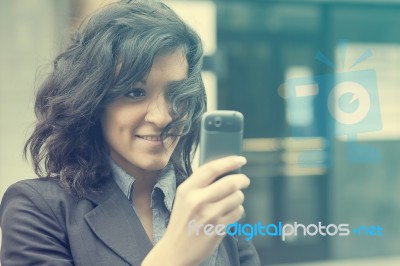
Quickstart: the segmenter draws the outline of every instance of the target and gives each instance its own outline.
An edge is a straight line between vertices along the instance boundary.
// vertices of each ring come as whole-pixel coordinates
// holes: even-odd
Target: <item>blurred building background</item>
[[[210,100],[209,109],[236,109],[245,115],[245,131],[244,152],[249,162],[243,170],[252,179],[252,186],[246,192],[247,223],[313,223],[334,224],[347,223],[354,227],[379,225],[384,228],[384,236],[312,237],[296,236],[283,241],[277,237],[256,236],[253,240],[264,265],[280,264],[305,265],[400,265],[400,163],[398,155],[400,151],[400,92],[398,88],[400,81],[400,0],[344,0],[196,1],[170,1],[170,5],[200,32],[205,44],[204,76]],[[82,0],[6,0],[0,2],[0,198],[8,186],[18,180],[33,177],[31,166],[22,159],[22,148],[34,122],[33,97],[35,89],[51,67],[52,60],[69,40],[69,35],[85,16],[108,1]]]

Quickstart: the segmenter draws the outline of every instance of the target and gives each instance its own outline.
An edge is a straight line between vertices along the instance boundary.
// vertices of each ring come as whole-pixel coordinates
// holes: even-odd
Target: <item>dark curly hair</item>
[[[100,118],[106,106],[117,98],[128,93],[131,85],[143,79],[148,73],[156,56],[181,49],[185,52],[189,68],[188,77],[185,82],[174,88],[168,93],[172,122],[163,129],[162,136],[172,132],[174,128],[182,128],[181,138],[171,157],[171,161],[177,172],[177,183],[181,182],[192,173],[191,162],[199,140],[199,120],[206,107],[206,97],[201,74],[203,50],[199,36],[190,28],[165,4],[153,1],[122,1],[107,6],[96,12],[74,36],[69,47],[54,60],[54,68],[37,92],[35,106],[37,121],[33,132],[25,144],[24,151],[25,158],[30,153],[35,172],[39,177],[57,179],[65,189],[82,197],[89,191],[95,190],[97,184],[110,176],[106,144],[102,134]]]

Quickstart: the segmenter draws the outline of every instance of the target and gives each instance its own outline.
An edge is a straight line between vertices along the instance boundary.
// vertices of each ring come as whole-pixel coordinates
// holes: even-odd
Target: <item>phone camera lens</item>
[[[215,125],[216,127],[220,127],[221,125],[221,120],[218,116],[215,120]]]

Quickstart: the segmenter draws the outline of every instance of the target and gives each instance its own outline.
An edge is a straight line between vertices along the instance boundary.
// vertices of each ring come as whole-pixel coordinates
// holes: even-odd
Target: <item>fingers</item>
[[[246,188],[250,185],[250,179],[246,175],[242,174],[236,174],[234,175],[229,175],[217,180],[213,183],[208,186],[201,189],[201,193],[204,197],[208,199],[209,202],[215,202],[220,200],[226,197],[231,194]]]
[[[212,183],[216,179],[220,176],[231,171],[233,171],[243,166],[246,162],[245,157],[239,156],[229,156],[219,159],[215,160],[205,164],[197,169],[197,170],[190,178],[190,182],[187,182],[187,186],[196,187],[194,188],[204,187]]]
[[[219,224],[222,216],[223,217],[234,211],[233,212],[239,208],[240,209],[244,201],[244,194],[240,189],[216,202],[207,204],[202,207],[203,208],[198,209],[194,216],[195,220],[200,222],[203,224]]]
[[[235,192],[226,197],[219,201],[212,204],[210,209],[213,214],[212,215],[212,216],[217,217],[221,217],[231,212],[236,209],[243,204],[245,198],[243,192],[239,190]]]
[[[241,205],[229,212],[219,219],[219,222],[222,224],[226,225],[231,224],[236,222],[241,218],[244,213],[244,207]]]

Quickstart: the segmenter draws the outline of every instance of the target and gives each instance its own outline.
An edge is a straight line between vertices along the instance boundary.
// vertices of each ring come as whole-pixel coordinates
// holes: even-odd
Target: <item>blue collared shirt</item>
[[[169,164],[162,171],[158,177],[158,180],[152,191],[151,200],[151,208],[153,212],[153,237],[152,241],[153,245],[159,241],[165,233],[171,212],[174,199],[176,192],[176,178],[173,166]],[[127,173],[114,162],[110,159],[111,168],[114,180],[126,196],[132,201],[133,195],[132,185],[134,184],[135,178]],[[208,258],[201,263],[202,266],[209,266],[213,265],[217,266],[225,264],[221,260],[220,256],[217,256],[218,252],[218,247]],[[132,208],[136,211],[132,203]]]
[[[176,191],[176,187],[175,174],[172,166],[169,165],[164,168],[159,176],[156,184],[153,189],[151,197],[151,208],[153,212],[153,232],[152,241],[153,245],[159,241],[165,232],[171,211]],[[134,193],[132,189],[135,179],[135,178],[127,173],[114,162],[110,160],[113,177],[117,184],[126,196],[132,201]],[[136,211],[133,205],[132,206],[136,213]]]

